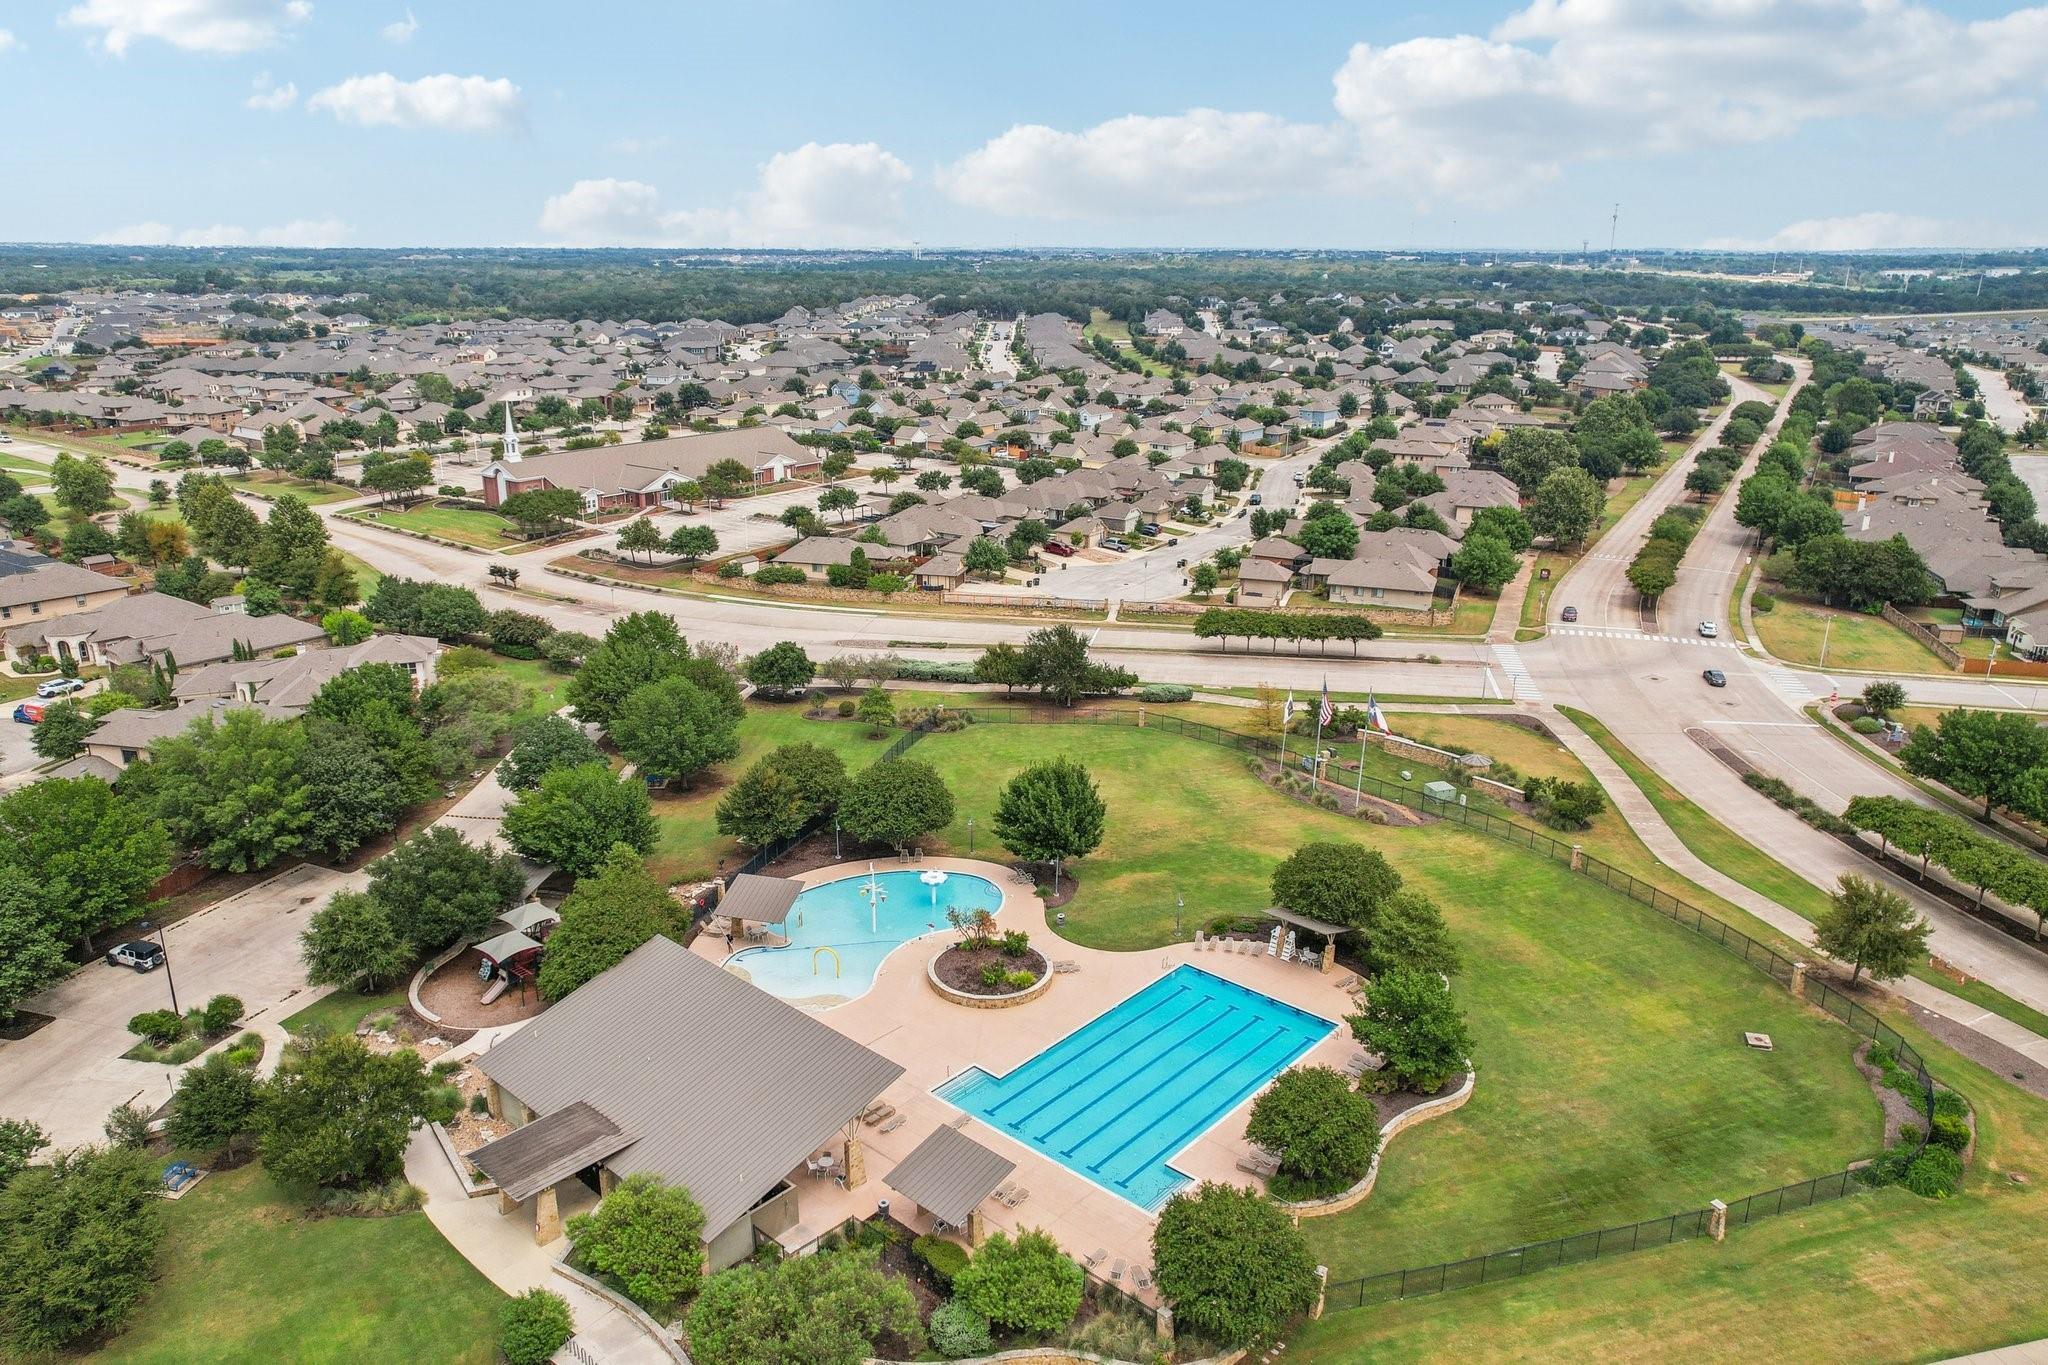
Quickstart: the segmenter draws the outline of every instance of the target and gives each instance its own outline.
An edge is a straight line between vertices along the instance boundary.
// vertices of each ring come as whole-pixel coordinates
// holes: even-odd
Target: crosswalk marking
[[[1707,639],[1695,636],[1674,636],[1666,634],[1649,634],[1638,631],[1574,627],[1554,627],[1556,634],[1620,640],[1628,640],[1688,645],[1712,648],[1739,649],[1740,645],[1731,640]]]
[[[1822,693],[1811,676],[1782,666],[1760,666],[1759,669],[1773,688],[1796,705],[1803,706]]]
[[[1514,646],[1509,644],[1496,644],[1491,647],[1494,658],[1509,681],[1513,698],[1517,700],[1542,701],[1544,696]]]

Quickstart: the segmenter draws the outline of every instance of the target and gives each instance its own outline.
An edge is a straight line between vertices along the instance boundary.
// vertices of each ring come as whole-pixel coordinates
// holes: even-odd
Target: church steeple
[[[513,463],[519,462],[521,458],[518,436],[514,425],[511,405],[508,401],[504,406],[505,418],[505,427],[503,439],[503,452],[501,458],[504,462]]]

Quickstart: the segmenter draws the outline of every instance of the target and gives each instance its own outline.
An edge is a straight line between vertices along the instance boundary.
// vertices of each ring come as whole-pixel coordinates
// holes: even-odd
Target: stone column
[[[1708,1228],[1710,1237],[1717,1242],[1724,1241],[1727,1229],[1727,1204],[1718,1198],[1710,1201]]]
[[[866,1178],[864,1150],[858,1136],[849,1136],[846,1140],[845,1169],[845,1188],[852,1190],[865,1183]]]
[[[1581,845],[1574,844],[1571,849],[1570,860],[1570,867],[1573,872],[1580,872],[1584,870],[1585,862],[1585,855]]]
[[[1332,940],[1327,942],[1322,953],[1320,970],[1325,974],[1332,972],[1336,964],[1336,942]]]
[[[488,1112],[490,1116],[502,1121],[504,1117],[503,1110],[503,1096],[501,1088],[496,1081],[488,1081],[486,1089]]]
[[[1792,974],[1790,984],[1791,992],[1800,999],[1806,999],[1806,981],[1808,969],[1808,964],[1803,961],[1795,961],[1792,965]]]
[[[1175,1325],[1173,1311],[1169,1306],[1162,1304],[1155,1311],[1155,1329],[1158,1337],[1162,1342],[1171,1344],[1175,1336]]]
[[[969,1244],[971,1248],[979,1248],[984,1242],[986,1235],[985,1216],[978,1205],[971,1213],[968,1226]]]
[[[562,1233],[562,1222],[560,1217],[556,1187],[550,1186],[538,1193],[535,1202],[535,1245],[544,1246],[560,1237]]]
[[[615,1172],[610,1167],[600,1167],[599,1175],[600,1197],[607,1196],[615,1190],[620,1182]]]
[[[518,1211],[521,1206],[521,1201],[514,1199],[507,1193],[501,1189],[498,1194],[498,1207],[501,1215],[509,1215]]]
[[[1142,705],[1138,708],[1137,717],[1137,728],[1145,728],[1146,722],[1146,714]]]
[[[1315,1303],[1309,1315],[1312,1320],[1319,1319],[1324,1315],[1325,1309],[1328,1274],[1327,1265],[1318,1265],[1316,1269],[1317,1285],[1317,1293]]]

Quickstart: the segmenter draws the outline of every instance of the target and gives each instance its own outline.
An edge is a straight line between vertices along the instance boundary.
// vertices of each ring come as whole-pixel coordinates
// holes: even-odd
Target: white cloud
[[[521,89],[509,79],[439,74],[404,82],[390,73],[355,76],[308,96],[306,108],[333,113],[340,120],[364,126],[431,128],[465,132],[506,132],[524,125],[525,103]]]
[[[23,45],[18,38],[10,29],[0,29],[0,54],[19,49]]]
[[[264,71],[252,79],[252,92],[244,101],[247,108],[272,112],[278,112],[289,108],[297,101],[298,91],[295,83],[288,81],[280,85],[273,82],[269,72]]]
[[[382,39],[397,44],[409,43],[421,26],[412,11],[407,9],[404,19],[385,24],[380,31]]]
[[[2025,245],[2020,237],[2006,228],[1884,211],[1802,220],[1788,225],[1762,240],[1728,237],[1711,239],[1703,245],[1708,249],[1829,252],[1932,247],[1989,247]]]
[[[302,219],[272,227],[251,229],[234,225],[218,223],[201,227],[178,229],[159,221],[144,221],[115,229],[93,239],[98,243],[124,245],[170,245],[196,247],[231,246],[268,246],[331,247],[345,244],[353,230],[341,220],[332,216],[320,219]]]
[[[964,204],[1002,214],[1054,217],[1107,217],[1248,203],[1278,192],[1296,192],[1326,184],[1342,171],[1349,154],[1349,142],[1337,128],[1291,122],[1269,114],[1196,109],[1177,116],[1125,116],[1074,134],[1035,124],[1015,126],[940,172],[940,187]]]
[[[83,0],[60,16],[63,24],[94,30],[107,53],[122,57],[138,39],[155,39],[185,51],[230,55],[245,53],[274,45],[292,25],[304,22],[313,10],[308,0]]]
[[[1952,131],[2027,112],[2048,74],[2048,5],[1967,22],[1910,0],[1532,0],[1488,33],[1421,37],[1382,47],[1355,44],[1333,76],[1331,123],[1295,122],[1268,113],[1206,110],[1116,118],[1074,133],[1032,124],[1011,128],[940,172],[939,183],[956,200],[994,213],[1057,218],[1156,213],[1340,190],[1489,199],[1593,160],[1690,153],[1704,147],[1771,143],[1818,121],[1845,118],[1947,121]]]
[[[609,178],[582,180],[545,202],[539,220],[540,231],[552,239],[575,245],[765,246],[860,247],[898,244],[904,240],[902,189],[913,179],[909,166],[877,144],[810,144],[775,156],[762,166],[756,185],[727,206],[666,210],[657,187],[642,181]]]

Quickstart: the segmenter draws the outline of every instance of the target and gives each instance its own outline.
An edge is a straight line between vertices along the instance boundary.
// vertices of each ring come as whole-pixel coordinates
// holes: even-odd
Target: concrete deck
[[[1329,973],[1272,957],[1195,950],[1191,942],[1128,954],[1091,949],[1061,939],[1047,926],[1045,908],[1031,886],[1018,882],[1000,865],[971,859],[929,858],[919,865],[984,876],[1004,892],[998,928],[1025,930],[1048,960],[1071,960],[1080,970],[1056,976],[1050,989],[1029,1003],[1009,1009],[972,1009],[947,1002],[933,991],[926,976],[928,962],[955,939],[950,930],[907,941],[884,961],[869,992],[817,1013],[830,1026],[904,1065],[907,1073],[881,1097],[909,1120],[890,1135],[860,1127],[868,1179],[852,1191],[797,1170],[789,1179],[798,1188],[802,1222],[779,1240],[793,1248],[807,1244],[850,1217],[867,1217],[887,1198],[893,1215],[923,1232],[931,1221],[887,1185],[888,1172],[936,1128],[963,1120],[961,1131],[1016,1162],[1014,1178],[1031,1192],[1016,1209],[988,1200],[980,1209],[989,1230],[1040,1227],[1077,1259],[1103,1248],[1108,1254],[1095,1273],[1104,1278],[1115,1260],[1150,1267],[1153,1215],[937,1098],[931,1091],[970,1066],[1004,1074],[1184,963],[1193,965],[1339,1023],[1299,1064],[1340,1066],[1359,1050],[1341,1020],[1357,1008],[1344,971]],[[1251,1148],[1243,1133],[1252,1102],[1249,1098],[1173,1158],[1172,1166],[1193,1178],[1252,1186],[1258,1182],[1235,1167]],[[807,884],[866,874],[864,860],[802,874]],[[694,947],[715,962],[725,960],[723,939],[702,935]],[[1151,1303],[1157,1292],[1136,1291],[1127,1275],[1123,1287]],[[901,870],[906,864],[891,859],[876,870]],[[844,1162],[843,1139],[833,1151]]]

